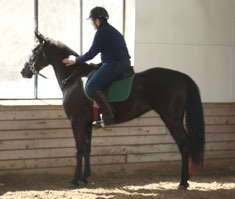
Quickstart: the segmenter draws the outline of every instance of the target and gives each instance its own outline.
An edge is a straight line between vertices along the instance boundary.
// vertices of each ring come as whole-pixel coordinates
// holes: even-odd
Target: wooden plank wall
[[[75,145],[69,121],[66,118],[62,106],[58,105],[43,105],[37,106],[0,106],[0,172],[21,170],[59,168],[75,166]],[[181,159],[175,143],[157,114],[151,111],[141,117],[125,123],[109,128],[97,130],[93,132],[91,165],[124,165],[142,163],[154,163],[164,161],[177,161]],[[204,110],[206,126],[206,151],[205,156],[206,160],[234,160],[235,156],[235,103],[229,103],[225,104],[204,104]]]

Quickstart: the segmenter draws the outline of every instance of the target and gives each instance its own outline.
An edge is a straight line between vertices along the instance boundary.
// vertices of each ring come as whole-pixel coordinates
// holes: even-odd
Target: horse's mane
[[[66,53],[67,54],[72,55],[79,56],[77,52],[65,44],[60,41],[49,38],[46,40],[50,42],[49,43],[55,46],[59,49],[60,49]]]
[[[83,76],[89,74],[93,69],[89,64],[85,63],[77,63],[77,64],[67,67],[66,66],[66,70],[64,70],[65,75],[67,78],[73,76],[73,77],[69,79],[72,79],[77,76]],[[47,38],[47,41],[50,45],[51,46],[57,49],[58,53],[57,52],[57,56],[66,57],[70,55],[80,56],[78,54],[78,53],[68,46],[60,41],[49,38]]]

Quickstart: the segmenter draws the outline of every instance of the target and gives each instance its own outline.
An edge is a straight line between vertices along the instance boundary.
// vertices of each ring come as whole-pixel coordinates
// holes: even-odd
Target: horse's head
[[[52,40],[54,39],[45,38],[42,34],[35,32],[38,42],[36,42],[35,46],[32,50],[27,62],[24,64],[24,68],[22,69],[21,73],[24,78],[32,78],[33,74],[38,74],[46,78],[46,77],[38,72],[48,65],[52,65],[59,83],[60,85],[63,80],[68,78],[71,79],[71,76],[84,76],[88,74],[94,68],[89,65],[85,63],[78,63],[72,66],[67,67],[63,64],[62,60],[70,55],[73,55],[78,56],[78,54],[73,50],[64,44],[58,41]]]
[[[36,38],[37,36],[38,41],[35,45],[35,46],[32,50],[27,62],[24,64],[24,68],[22,69],[21,73],[24,78],[33,78],[31,77],[35,74],[39,74],[40,69],[41,70],[48,65],[49,65],[47,57],[46,58],[45,48],[47,41],[45,37],[42,34],[35,32]]]

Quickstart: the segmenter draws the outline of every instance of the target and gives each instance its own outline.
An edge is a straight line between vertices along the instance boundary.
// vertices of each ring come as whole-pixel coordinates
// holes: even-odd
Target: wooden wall
[[[12,171],[55,168],[74,167],[75,163],[75,145],[69,121],[66,118],[62,106],[58,105],[34,105],[30,106],[26,105],[18,106],[19,105],[8,106],[0,105],[0,173]],[[93,132],[91,165],[94,167],[99,165],[103,167],[113,165],[123,167],[130,165],[134,165],[146,163],[151,164],[153,163],[179,161],[180,157],[175,143],[157,114],[151,111],[141,117],[125,123],[109,128],[97,130]],[[229,103],[227,104],[204,104],[205,119],[206,125],[206,149],[205,156],[206,160],[220,160],[218,161],[229,160],[234,161],[235,155],[235,103]]]

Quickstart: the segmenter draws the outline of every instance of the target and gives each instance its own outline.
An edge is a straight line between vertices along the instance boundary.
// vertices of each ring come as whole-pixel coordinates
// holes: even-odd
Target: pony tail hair
[[[188,134],[189,142],[189,163],[192,168],[191,167],[192,172],[197,170],[203,167],[204,152],[205,138],[205,129],[203,108],[200,95],[199,89],[194,81],[189,77],[187,79],[187,83],[188,87],[187,92],[186,114],[185,123],[186,121],[186,126]]]

